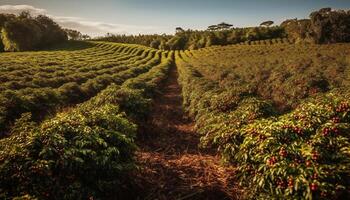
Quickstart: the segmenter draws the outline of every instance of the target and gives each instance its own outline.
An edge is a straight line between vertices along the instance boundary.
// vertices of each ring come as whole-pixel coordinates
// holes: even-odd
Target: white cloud
[[[64,27],[73,29],[77,29],[82,32],[87,33],[94,36],[101,35],[105,35],[106,33],[129,34],[150,33],[154,33],[157,31],[159,31],[159,27],[145,26],[126,25],[124,24],[102,23],[104,22],[91,21],[80,18],[70,17],[53,17],[60,25]]]
[[[143,26],[129,25],[121,24],[107,23],[95,21],[90,21],[90,20],[78,17],[71,17],[55,16],[48,14],[47,10],[38,8],[28,5],[2,5],[0,8],[0,13],[18,14],[23,11],[29,11],[33,15],[45,14],[50,17],[64,28],[68,28],[78,30],[84,34],[88,34],[92,36],[101,36],[107,33],[122,34],[149,34],[163,32],[169,32],[163,27]]]
[[[34,15],[45,14],[47,14],[47,11],[44,9],[36,8],[32,6],[28,5],[3,5],[1,6],[0,7],[0,13],[18,14],[22,12],[23,11],[28,11]]]

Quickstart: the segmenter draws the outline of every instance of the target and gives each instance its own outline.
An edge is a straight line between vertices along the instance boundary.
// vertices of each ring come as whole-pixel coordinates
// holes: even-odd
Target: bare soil
[[[198,147],[200,139],[200,136],[195,132],[193,121],[187,117],[182,108],[182,103],[181,88],[177,82],[178,74],[174,66],[169,77],[162,88],[161,94],[155,99],[153,108],[149,122],[146,129],[142,132],[143,138],[138,141],[139,150],[137,153],[137,163],[140,167],[137,173],[137,177],[136,182],[143,192],[139,199],[175,199],[179,200],[192,199],[214,200],[229,199],[238,199],[240,192],[235,182],[232,178],[235,172],[234,167],[223,166],[220,161],[220,157],[214,150],[204,150]]]

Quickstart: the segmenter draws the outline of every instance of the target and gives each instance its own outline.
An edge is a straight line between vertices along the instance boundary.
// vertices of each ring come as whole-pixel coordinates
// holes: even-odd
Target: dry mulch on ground
[[[183,113],[182,104],[181,89],[177,81],[177,72],[175,67],[174,67],[159,96],[154,102],[154,108],[151,114],[151,119],[147,126],[148,128],[142,134],[143,139],[138,142],[139,150],[137,153],[137,162],[140,167],[136,176],[136,182],[143,192],[141,199],[176,199],[180,200],[189,199],[238,199],[240,192],[233,178],[235,171],[234,167],[223,166],[220,162],[220,158],[215,152],[198,148],[199,140],[199,135],[194,132],[194,123]]]

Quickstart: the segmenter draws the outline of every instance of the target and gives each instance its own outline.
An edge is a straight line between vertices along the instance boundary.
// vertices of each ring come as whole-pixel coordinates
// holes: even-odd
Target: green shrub
[[[258,46],[236,46],[187,52],[178,52],[176,61],[179,71],[179,80],[182,87],[184,102],[183,106],[190,116],[195,120],[197,132],[201,134],[201,147],[216,147],[221,154],[224,162],[237,166],[240,184],[244,186],[249,193],[248,199],[345,199],[349,196],[350,186],[350,153],[349,149],[350,139],[350,94],[348,78],[349,74],[343,72],[348,71],[350,65],[346,62],[349,52],[348,44],[336,44],[332,45],[280,45]]]
[[[88,49],[80,49],[76,51],[48,51],[12,53],[1,54],[0,57],[2,69],[0,73],[0,79],[2,83],[0,85],[0,130],[1,134],[5,134],[11,127],[11,123],[23,113],[27,112],[31,112],[36,120],[42,120],[47,114],[54,113],[56,109],[81,103],[94,96],[112,84],[122,85],[126,80],[135,78],[141,74],[145,74],[160,63],[163,58],[166,59],[167,55],[149,48],[137,45],[126,45],[111,43],[101,43],[83,42],[79,45],[85,45]],[[157,87],[153,84],[147,84],[147,87],[141,88],[146,94]],[[146,81],[149,81],[153,78],[155,72],[152,72],[152,78]],[[40,19],[46,21],[45,16]]]
[[[135,148],[133,140],[136,133],[136,126],[129,122],[116,106],[107,104],[96,109],[77,108],[70,112],[60,114],[56,117],[43,123],[39,126],[31,123],[28,115],[24,115],[12,131],[12,136],[1,140],[0,151],[0,189],[1,196],[8,198],[17,196],[26,193],[41,199],[86,199],[92,196],[102,197],[112,193],[120,193],[125,189],[122,184],[127,178],[127,173],[134,168],[133,155]]]
[[[15,112],[18,116],[26,110],[33,111],[45,108],[47,103],[63,103],[71,101],[70,97],[78,98],[91,93],[91,83],[99,83],[107,88],[103,90],[89,100],[57,115],[51,119],[46,120],[40,124],[33,123],[30,113],[22,115],[11,128],[9,132],[9,137],[0,140],[0,197],[24,199],[87,199],[91,198],[106,199],[111,197],[124,198],[123,194],[134,186],[129,173],[136,168],[133,158],[136,147],[134,141],[136,134],[136,126],[130,120],[141,124],[146,120],[150,110],[152,96],[166,76],[173,63],[173,54],[167,52],[152,54],[144,64],[138,63],[113,77],[124,84],[119,85],[109,84],[112,80],[110,75],[103,76],[82,86],[74,82],[67,83],[55,90],[48,88],[42,90],[26,89],[16,93],[10,91],[2,93],[0,97],[0,116],[8,116],[8,111]],[[9,118],[5,118],[1,123],[8,123]],[[20,108],[11,110],[7,108],[15,108],[18,104]]]
[[[244,139],[242,143],[239,147],[226,146],[225,155],[234,161],[239,163],[238,169],[241,177],[241,182],[250,188],[252,195],[256,197],[267,198],[313,199],[329,199],[335,197],[339,199],[345,198],[349,194],[350,184],[350,137],[349,133],[350,129],[350,102],[343,96],[333,95],[331,94],[326,97],[319,97],[309,102],[302,104],[293,112],[277,118],[259,120],[242,128],[240,133]],[[229,149],[234,149],[237,151],[229,151]]]

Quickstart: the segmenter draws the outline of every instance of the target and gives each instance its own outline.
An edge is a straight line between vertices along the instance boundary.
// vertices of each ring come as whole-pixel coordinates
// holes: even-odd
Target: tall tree
[[[4,51],[4,45],[2,39],[2,31],[4,26],[7,21],[12,20],[15,18],[16,18],[16,16],[12,14],[1,14],[0,12],[0,52]]]
[[[231,28],[232,27],[234,26],[232,24],[228,24],[228,23],[223,22],[217,25],[217,26],[219,30],[227,30]]]
[[[179,27],[176,27],[176,33],[181,33],[185,32],[183,28]]]
[[[42,15],[40,15],[35,18],[35,19],[40,25],[41,26],[41,30],[43,33],[42,42],[42,46],[45,46],[50,45],[64,41],[68,39],[67,36],[66,32],[55,22],[50,18],[46,16]]]
[[[82,37],[83,40],[90,40],[91,38],[89,35],[85,34],[83,34]]]
[[[209,26],[208,26],[207,30],[210,31],[215,31],[219,29],[217,25],[211,25]]]
[[[312,42],[312,35],[313,35],[312,31],[310,27],[311,26],[311,22],[310,19],[300,19],[302,20],[294,19],[290,19],[281,23],[281,27],[284,28],[285,31],[289,38],[298,42],[301,41],[308,41]]]
[[[275,23],[272,21],[265,21],[261,23],[260,26],[264,26],[268,27],[272,25],[273,24]]]
[[[69,40],[82,40],[83,38],[83,34],[76,30],[68,29],[64,29],[67,34]]]
[[[346,42],[350,42],[350,11],[338,10],[333,10],[330,8],[324,8],[310,14],[311,22],[311,28],[314,34],[314,38],[317,43],[323,43]]]
[[[24,51],[34,49],[39,47],[40,41],[42,34],[39,26],[37,22],[33,20],[31,16],[26,12],[22,12],[17,18],[8,20],[5,23],[2,30],[2,39],[4,46],[5,51]]]
[[[66,34],[59,25],[54,22],[53,20],[46,16],[40,15],[34,18],[30,14],[29,12],[21,12],[18,16],[12,15],[0,15],[1,40],[6,51],[22,51],[31,50],[43,47],[57,43],[67,40]]]

